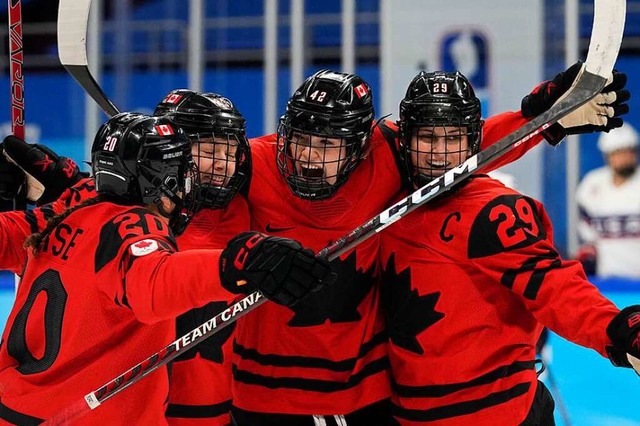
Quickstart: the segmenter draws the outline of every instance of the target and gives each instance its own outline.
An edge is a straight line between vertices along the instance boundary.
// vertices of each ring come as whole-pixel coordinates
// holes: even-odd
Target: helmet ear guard
[[[286,112],[281,118],[277,133],[278,147],[277,166],[293,193],[301,198],[318,200],[331,197],[347,180],[353,170],[363,158],[371,135],[374,116],[371,87],[357,75],[322,70],[307,78],[288,101]],[[294,138],[295,134],[332,139],[339,139],[345,148],[345,153],[339,160],[341,164],[336,174],[324,177],[335,179],[335,183],[311,181],[299,174],[295,166],[296,160],[292,152],[296,149],[291,147],[299,142]],[[325,167],[326,163],[322,160],[317,162],[316,166]]]

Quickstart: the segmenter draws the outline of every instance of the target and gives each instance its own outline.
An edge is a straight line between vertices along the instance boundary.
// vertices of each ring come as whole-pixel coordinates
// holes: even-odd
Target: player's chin
[[[448,170],[450,169],[446,168],[434,168],[426,167],[424,168],[420,168],[419,171],[420,176],[424,178],[435,179],[441,176]]]

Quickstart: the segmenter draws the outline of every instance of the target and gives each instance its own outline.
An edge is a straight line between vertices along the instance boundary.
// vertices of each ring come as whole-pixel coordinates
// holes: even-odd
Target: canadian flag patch
[[[363,83],[361,83],[361,84],[355,87],[354,90],[358,98],[362,98],[364,96],[368,94],[368,90],[365,84]]]
[[[169,94],[163,101],[163,103],[172,104],[176,104],[181,100],[183,96],[178,94],[174,94]]]
[[[132,255],[139,257],[147,255],[155,251],[159,248],[157,241],[150,239],[145,239],[135,243],[130,246]]]
[[[172,128],[172,127],[166,124],[161,124],[163,125],[159,125],[155,126],[157,133],[162,136],[167,136],[175,134]]]

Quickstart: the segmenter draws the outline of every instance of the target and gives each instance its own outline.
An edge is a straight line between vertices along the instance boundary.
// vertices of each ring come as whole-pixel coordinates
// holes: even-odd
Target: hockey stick
[[[8,17],[9,21],[9,40],[10,62],[11,111],[11,120],[12,134],[19,138],[24,140],[25,136],[24,95],[24,86],[23,63],[24,56],[22,30],[21,0],[8,0],[9,13]]]
[[[61,63],[69,73],[95,101],[105,113],[111,117],[120,112],[104,93],[90,72],[87,61],[86,48],[87,31],[91,0],[60,0],[58,12],[58,24],[57,31],[59,59]]]
[[[585,70],[564,98],[547,111],[511,134],[503,138],[487,149],[473,156],[462,164],[429,183],[324,249],[319,254],[333,260],[422,205],[454,187],[514,147],[536,135],[597,95],[604,86],[611,72],[620,47],[624,25],[626,4],[624,0],[595,0],[595,18]],[[267,300],[258,292],[254,292],[135,366],[54,416],[46,424],[65,424],[70,420],[96,408],[105,401],[157,369],[256,308]]]
[[[24,56],[22,26],[21,0],[8,0],[9,47],[10,57],[10,87],[11,109],[11,130],[13,135],[23,140],[25,138],[24,83],[23,64]],[[24,181],[13,200],[13,210],[27,210],[27,185]],[[16,291],[20,281],[20,276],[16,274],[14,278]]]
[[[545,367],[548,381],[555,399],[556,404],[558,408],[559,413],[563,421],[564,426],[572,426],[572,423],[570,419],[569,412],[562,396],[558,385],[552,372],[549,364],[545,364]]]
[[[543,364],[543,368],[538,377],[544,377],[545,374],[550,387],[550,390],[554,398],[556,405],[564,426],[572,426],[572,424],[569,412],[563,398],[558,384],[552,371],[551,364],[551,345],[547,346],[545,342],[542,348],[538,353],[540,356]]]

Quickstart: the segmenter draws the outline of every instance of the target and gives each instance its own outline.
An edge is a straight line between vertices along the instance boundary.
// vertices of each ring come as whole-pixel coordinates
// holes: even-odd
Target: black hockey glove
[[[564,117],[544,131],[543,135],[550,145],[555,146],[561,142],[566,135],[599,132],[607,132],[615,128],[621,127],[623,123],[621,116],[629,112],[629,107],[626,102],[630,99],[630,92],[625,87],[627,80],[626,74],[614,70],[607,86],[595,97],[587,103]],[[520,110],[525,118],[533,118],[545,112],[561,99],[574,83],[582,72],[584,64],[581,62],[577,62],[565,71],[558,74],[551,80],[541,83],[528,95],[523,98]]]
[[[25,181],[25,175],[21,169],[7,160],[4,156],[0,154],[0,198],[6,200],[10,200],[16,197]]]
[[[639,375],[640,361],[636,364],[637,360],[640,359],[640,305],[635,305],[624,308],[618,315],[616,315],[607,327],[607,334],[614,345],[607,347],[609,358],[615,366],[629,367],[633,367]],[[627,354],[637,359],[636,360],[628,358]]]
[[[220,256],[220,279],[226,290],[238,294],[247,294],[257,289],[272,301],[285,306],[293,306],[311,292],[316,291],[326,285],[330,285],[336,280],[336,275],[331,269],[327,259],[317,256],[309,249],[305,249],[295,240],[270,236],[255,232],[245,232],[230,240]]]
[[[71,158],[61,157],[44,145],[36,144],[29,144],[14,136],[7,136],[2,143],[2,148],[7,159],[18,166],[26,174],[27,192],[27,199],[39,206],[56,200],[68,188],[72,186],[81,179],[89,175],[80,171],[77,165]]]

